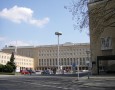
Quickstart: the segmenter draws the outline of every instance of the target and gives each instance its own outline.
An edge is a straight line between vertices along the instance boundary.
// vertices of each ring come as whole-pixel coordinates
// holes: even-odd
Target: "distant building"
[[[26,56],[34,58],[34,67],[36,70],[40,70],[56,68],[58,67],[57,55],[58,47],[57,45],[40,45],[42,46],[31,47],[33,46],[27,47],[25,46],[21,47],[17,47],[17,54],[22,56]],[[76,67],[78,63],[78,58],[80,62],[80,70],[87,69],[87,66],[86,61],[89,60],[90,56],[90,55],[91,54],[87,55],[86,51],[89,51],[90,49],[90,44],[88,43],[77,43],[79,44],[73,43],[67,43],[63,44],[60,44],[59,47],[60,47],[59,54],[60,60],[59,58],[59,63],[60,67],[63,67],[63,69],[70,69],[71,71],[73,63]],[[15,50],[16,47],[6,47],[2,49],[3,52],[7,52],[10,53]],[[77,66],[76,69],[77,71]]]
[[[100,74],[101,72],[102,71],[107,73],[108,72],[112,72],[114,71],[115,73],[115,0],[89,0],[89,5],[88,3],[89,9],[89,19],[90,25],[89,23],[90,29],[90,39],[91,49],[90,47],[91,51],[91,58],[93,66],[92,70],[94,74]]]
[[[34,51],[35,47],[33,46],[17,46],[19,47],[13,46],[5,46],[2,50],[3,52],[10,53],[15,52],[15,54],[19,55],[33,58],[34,56]]]
[[[59,47],[60,47],[59,54],[59,63],[60,67],[63,67],[63,69],[67,69],[71,70],[72,69],[72,65],[75,64],[77,66],[78,64],[78,58],[79,60],[80,66],[80,70],[87,69],[87,63],[86,65],[87,57],[88,57],[86,53],[86,51],[89,51],[90,49],[90,47],[88,43],[82,43],[78,44],[72,43],[66,43],[64,44],[60,44]],[[57,59],[57,54],[58,50],[57,45],[43,45],[45,46],[40,46],[36,47],[38,57],[37,61],[38,59],[38,64],[37,69],[42,69],[49,68],[51,69],[55,67],[56,68],[58,68]],[[77,67],[76,68],[77,71]]]
[[[18,68],[19,71],[24,69],[28,69],[26,68],[31,69],[29,68],[33,69],[34,69],[34,59],[29,57],[22,56],[18,55],[15,55],[15,60],[14,61],[17,67],[16,71]],[[8,61],[10,61],[11,54],[2,52],[0,52],[0,64],[5,65],[6,65]]]

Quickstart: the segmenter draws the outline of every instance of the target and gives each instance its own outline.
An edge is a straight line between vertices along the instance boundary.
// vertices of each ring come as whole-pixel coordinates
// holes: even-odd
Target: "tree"
[[[13,67],[9,64],[7,65],[5,65],[5,69],[6,71],[4,72],[13,72],[14,71]]]
[[[10,61],[7,62],[7,66],[10,67],[10,65],[13,69],[14,72],[16,68],[16,66],[14,60],[15,60],[14,56],[14,52],[12,52],[11,56]]]
[[[3,66],[4,65],[0,64],[0,72],[3,72]]]
[[[87,1],[89,0],[75,0],[75,1],[73,0],[69,6],[65,6],[65,8],[69,10],[69,12],[71,12],[73,17],[72,18],[74,21],[74,29],[77,29],[82,31],[84,28],[88,28],[89,26],[89,16],[93,16],[92,19],[92,23],[96,23],[94,25],[96,26],[92,27],[96,29],[92,29],[96,31],[91,35],[99,34],[97,35],[100,35],[106,28],[111,27],[115,28],[113,27],[115,27],[115,5],[111,6],[111,3],[115,3],[115,0],[93,0],[94,4],[95,3],[100,1],[103,2],[102,5],[101,5],[98,7],[96,7],[92,9],[88,10],[88,5],[91,4]],[[95,18],[96,13],[97,15]],[[101,12],[101,16],[100,14]]]
[[[69,6],[65,6],[64,8],[69,10],[70,13],[72,13],[72,19],[74,22],[73,27],[74,25],[74,30],[77,30],[75,29],[82,31],[83,28],[89,28],[89,22],[88,9],[88,5],[87,7],[88,3],[88,0],[72,0]]]

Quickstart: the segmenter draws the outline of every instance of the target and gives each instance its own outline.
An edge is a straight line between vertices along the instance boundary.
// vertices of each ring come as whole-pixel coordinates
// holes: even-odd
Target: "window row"
[[[71,49],[59,50],[61,52],[75,52],[82,51],[84,52],[90,49],[88,48],[82,48],[78,49]],[[55,50],[49,50],[43,49],[38,51],[40,52],[38,53],[51,53],[52,52],[53,53],[59,51],[57,49]]]
[[[16,65],[32,65],[32,63],[26,63],[20,62],[16,62]]]
[[[79,62],[79,65],[87,65],[86,62],[87,58],[61,58],[59,61],[59,65],[74,65],[72,64],[78,65]],[[58,61],[57,58],[53,58],[55,59],[39,59],[38,64],[40,66],[53,66],[58,65]]]
[[[32,65],[33,63],[21,62],[15,62],[17,66],[18,65]],[[0,60],[1,65],[2,64],[5,64],[9,61],[7,60]]]
[[[0,55],[0,58],[5,59],[10,59],[10,56],[8,56]]]
[[[84,52],[74,53],[69,53],[71,52],[67,53],[62,53],[58,54],[61,56],[70,55],[88,55]],[[50,53],[44,54],[46,53],[40,53],[42,54],[38,54],[38,56],[57,56],[57,53]]]

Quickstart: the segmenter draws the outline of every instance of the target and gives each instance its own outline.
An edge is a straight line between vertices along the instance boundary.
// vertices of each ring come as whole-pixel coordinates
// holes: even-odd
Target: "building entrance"
[[[115,55],[111,55],[107,56],[97,56],[97,67],[98,75],[100,74],[104,74],[102,73],[107,74],[113,73],[112,74],[114,73],[115,75]]]

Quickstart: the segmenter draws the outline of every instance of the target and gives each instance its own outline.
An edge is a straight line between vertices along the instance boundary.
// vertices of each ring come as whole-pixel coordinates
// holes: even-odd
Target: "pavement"
[[[81,77],[80,76],[79,80],[77,79],[72,81],[72,82],[77,84],[81,87],[93,87],[106,88],[111,88],[115,90],[115,75],[92,75],[94,76],[90,76],[89,78],[89,80],[87,76]]]
[[[70,77],[65,76],[67,77],[63,76],[61,77],[70,78],[72,79],[72,83],[78,85],[80,86],[78,87],[95,87],[102,88],[106,88],[110,89],[111,87],[111,90],[114,89],[115,90],[115,75],[92,75],[91,77],[90,75],[88,80],[88,77],[88,76],[85,76],[79,77],[79,81],[76,75],[76,77],[68,76]],[[0,78],[5,77],[12,76],[10,75],[0,75]]]

